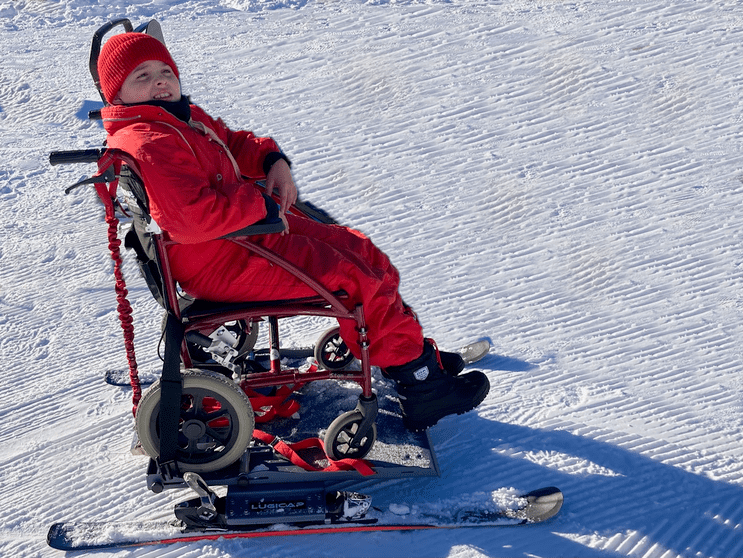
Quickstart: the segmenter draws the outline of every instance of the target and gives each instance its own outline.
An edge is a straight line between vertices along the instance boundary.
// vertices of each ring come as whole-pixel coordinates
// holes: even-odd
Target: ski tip
[[[118,369],[109,369],[104,372],[104,382],[110,385],[120,387],[131,387],[131,380],[128,370]],[[140,385],[143,387],[151,385],[155,380],[148,375],[147,377],[140,377]]]
[[[466,364],[471,364],[484,358],[489,353],[491,346],[489,339],[481,339],[460,348],[459,352]]]
[[[547,520],[556,515],[560,510],[564,501],[564,495],[557,487],[544,487],[528,493],[524,495],[528,503],[526,510],[526,520],[533,523]]]
[[[69,545],[66,537],[64,527],[62,523],[53,523],[50,527],[47,533],[47,538],[46,538],[48,546],[60,550],[67,550]]]
[[[115,386],[126,387],[131,387],[131,382],[128,370],[116,369],[110,369],[105,371],[104,376],[104,380],[107,384]]]

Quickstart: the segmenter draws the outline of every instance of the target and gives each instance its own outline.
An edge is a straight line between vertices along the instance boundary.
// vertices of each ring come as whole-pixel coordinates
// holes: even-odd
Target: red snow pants
[[[322,224],[303,216],[287,215],[290,230],[287,235],[274,234],[251,237],[250,239],[279,254],[303,270],[331,291],[344,290],[350,295],[344,302],[350,310],[359,303],[363,304],[368,331],[371,364],[383,368],[405,364],[419,357],[423,349],[423,332],[413,312],[406,309],[398,291],[399,274],[386,255],[361,233],[345,227]],[[278,300],[316,296],[316,292],[285,270],[230,242],[223,252],[229,252],[229,257],[220,257],[196,276],[180,283],[183,289],[194,296],[209,300],[230,302]],[[355,356],[360,357],[355,320],[339,319],[341,335]]]

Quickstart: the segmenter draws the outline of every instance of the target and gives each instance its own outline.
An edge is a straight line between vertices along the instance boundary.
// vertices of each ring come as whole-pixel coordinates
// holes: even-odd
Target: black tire
[[[241,337],[237,348],[239,356],[243,357],[253,350],[257,341],[259,333],[259,321],[251,322],[249,323],[242,320],[237,321],[241,329]]]
[[[355,358],[346,344],[340,336],[340,327],[335,327],[326,331],[319,339],[315,347],[314,356],[320,368],[332,371],[340,371],[347,367]]]
[[[254,414],[249,399],[236,383],[220,374],[203,370],[189,369],[181,372],[183,380],[181,415],[177,453],[176,458],[180,471],[209,472],[221,469],[237,461],[245,451],[251,441],[255,425]],[[160,379],[144,393],[139,403],[135,419],[135,428],[143,449],[150,457],[155,458],[159,455],[159,435]]]
[[[362,440],[359,447],[352,447],[350,443],[363,419],[361,412],[354,410],[345,413],[336,418],[329,427],[324,438],[325,451],[330,459],[337,460],[348,458],[361,459],[367,455],[376,441],[377,435],[376,424],[373,424],[371,429]]]

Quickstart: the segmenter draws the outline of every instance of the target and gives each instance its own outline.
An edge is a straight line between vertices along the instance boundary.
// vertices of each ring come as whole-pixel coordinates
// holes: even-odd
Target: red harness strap
[[[254,430],[253,435],[254,438],[271,446],[278,453],[289,459],[292,463],[308,471],[319,471],[330,472],[355,470],[364,476],[370,476],[376,474],[370,463],[362,459],[354,459],[348,458],[340,460],[333,460],[328,457],[325,451],[323,441],[318,438],[309,438],[296,443],[290,444],[271,434],[258,430]],[[297,451],[312,448],[320,449],[327,459],[330,464],[326,467],[322,468],[311,465],[301,458]]]
[[[241,382],[241,388],[249,398],[254,411],[255,419],[256,423],[263,423],[268,422],[277,417],[282,418],[286,418],[291,416],[298,412],[300,405],[298,401],[289,398],[294,391],[287,386],[282,386],[271,396],[262,394],[246,386],[246,382]],[[294,389],[298,389],[296,385]]]

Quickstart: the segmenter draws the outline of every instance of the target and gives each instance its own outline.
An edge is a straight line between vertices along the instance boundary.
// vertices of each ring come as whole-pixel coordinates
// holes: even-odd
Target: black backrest
[[[125,193],[129,211],[132,215],[132,227],[125,237],[124,243],[126,248],[134,250],[140,270],[153,296],[161,306],[165,307],[165,291],[152,232],[147,230],[152,221],[149,212],[149,202],[142,180],[127,165],[122,165],[119,178],[119,185]]]

